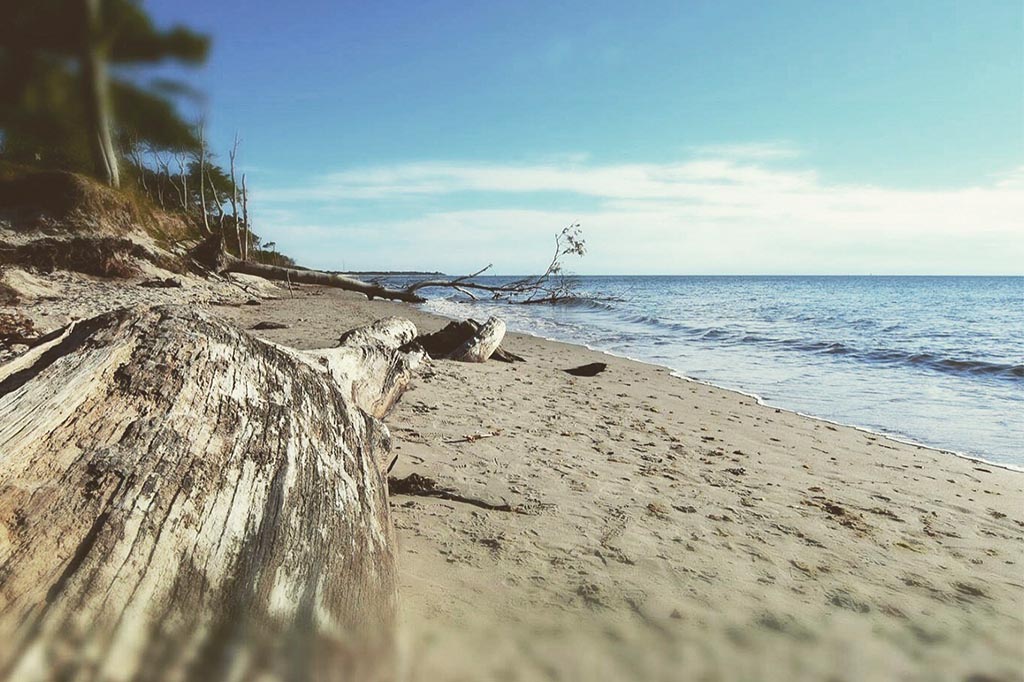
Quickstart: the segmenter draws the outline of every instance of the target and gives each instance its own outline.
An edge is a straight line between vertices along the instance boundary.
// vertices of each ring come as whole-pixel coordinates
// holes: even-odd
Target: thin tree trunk
[[[89,141],[95,173],[108,185],[116,188],[120,186],[118,163],[112,140],[112,117],[110,111],[109,88],[104,50],[101,40],[100,0],[81,0],[83,13],[83,37],[80,56],[80,65]]]
[[[199,131],[199,135],[200,149],[198,163],[199,161],[199,184],[200,200],[204,231],[206,235],[211,233],[208,216],[206,199],[204,178],[205,166],[205,153],[206,155],[204,128],[200,124]]]
[[[243,260],[249,261],[249,255],[251,236],[247,206],[247,197],[246,174],[242,172],[241,181],[241,193],[242,217],[244,240],[244,249],[242,255]]]
[[[182,208],[187,218],[189,212],[189,205],[190,201],[188,192],[187,179],[187,153],[183,150],[178,158],[179,172],[182,185]]]
[[[235,135],[233,146],[229,154],[230,170],[230,179],[232,187],[232,192],[230,198],[235,235],[239,256],[242,256],[242,241],[238,218],[238,190],[236,181],[235,164],[239,140],[237,133]]]
[[[225,214],[222,203],[212,179],[212,177],[207,170],[206,178],[213,196],[213,200],[217,208],[218,214],[218,228],[221,233],[223,233],[224,223],[224,216]]]

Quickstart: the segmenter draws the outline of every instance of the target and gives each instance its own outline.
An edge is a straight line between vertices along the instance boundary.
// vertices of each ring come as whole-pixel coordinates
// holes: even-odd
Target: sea
[[[1013,468],[1024,469],[1024,277],[763,276],[588,276],[577,278],[581,300],[567,304],[516,305],[471,300],[459,293],[436,289],[424,309],[450,317],[482,319],[496,314],[513,330],[584,345],[597,350],[670,368],[681,376],[754,395],[767,404]],[[480,282],[499,283],[507,279],[482,277]]]

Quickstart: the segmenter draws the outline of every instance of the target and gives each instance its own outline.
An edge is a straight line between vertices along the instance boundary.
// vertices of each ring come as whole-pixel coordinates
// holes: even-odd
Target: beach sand
[[[423,476],[435,480],[446,497],[394,494],[391,499],[400,550],[402,663],[409,680],[950,680],[965,681],[1024,680],[1024,474],[761,405],[748,396],[676,377],[665,369],[524,335],[509,334],[505,347],[527,358],[520,364],[430,361],[387,419],[398,457],[392,477]],[[287,328],[253,332],[278,343],[305,349],[334,346],[343,331],[389,315],[411,318],[422,331],[434,331],[447,321],[412,307],[314,287],[284,289],[253,278],[217,283],[186,277],[181,289],[152,289],[61,273],[45,277],[8,270],[4,278],[24,293],[20,305],[0,311],[26,315],[40,331],[120,305],[190,301],[250,327],[261,321],[280,322]],[[560,370],[592,362],[607,362],[607,370],[595,377],[573,377]]]
[[[752,397],[673,376],[668,370],[526,335],[511,334],[504,345],[527,362],[471,364],[432,360],[387,420],[397,449],[396,479],[415,474],[435,479],[450,499],[400,494],[391,497],[400,546],[403,663],[412,680],[1024,680],[1024,474],[758,404]],[[269,319],[290,327],[258,333],[274,341],[302,348],[329,346],[348,328],[391,314],[411,318],[423,332],[437,329],[446,321],[405,305],[367,301],[335,291],[297,289],[289,298],[220,310],[247,327]],[[606,362],[607,370],[592,378],[573,377],[560,370],[591,362]]]

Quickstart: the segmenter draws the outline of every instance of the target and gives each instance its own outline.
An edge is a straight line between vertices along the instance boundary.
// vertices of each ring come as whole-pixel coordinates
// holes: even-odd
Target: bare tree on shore
[[[371,299],[377,298],[418,303],[426,301],[420,292],[427,289],[447,288],[457,290],[476,299],[474,292],[486,292],[491,299],[516,304],[563,303],[579,298],[574,279],[564,273],[563,258],[570,255],[581,256],[585,254],[585,244],[579,224],[572,224],[555,235],[555,251],[552,260],[542,274],[499,284],[481,282],[476,279],[493,266],[489,265],[471,274],[447,279],[427,279],[418,281],[401,288],[393,288],[378,282],[366,282],[349,276],[314,270],[286,267],[244,260],[229,253],[224,247],[224,234],[216,234],[204,241],[191,252],[192,262],[204,270],[217,273],[237,272],[290,283],[321,285],[362,293]]]

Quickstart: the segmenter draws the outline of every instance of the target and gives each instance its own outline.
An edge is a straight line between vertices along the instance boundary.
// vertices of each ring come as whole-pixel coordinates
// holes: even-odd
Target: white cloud
[[[576,269],[587,272],[860,273],[1021,273],[1024,256],[1024,166],[975,186],[945,191],[899,189],[826,182],[814,170],[772,167],[771,161],[795,155],[791,146],[774,143],[705,148],[694,158],[665,164],[596,164],[581,158],[557,158],[534,164],[421,162],[342,170],[324,175],[302,187],[267,190],[255,198],[272,210],[293,212],[293,218],[264,216],[265,231],[301,260],[322,267],[336,264],[342,251],[364,267],[466,270],[492,259],[500,272],[523,272],[542,264],[551,234],[570,222],[581,221],[591,252]],[[343,222],[317,227],[310,214],[345,209]],[[373,208],[375,217],[394,205],[411,218],[358,218],[360,209]],[[488,209],[470,208],[485,198]],[[567,205],[588,207],[581,211],[565,211]]]

